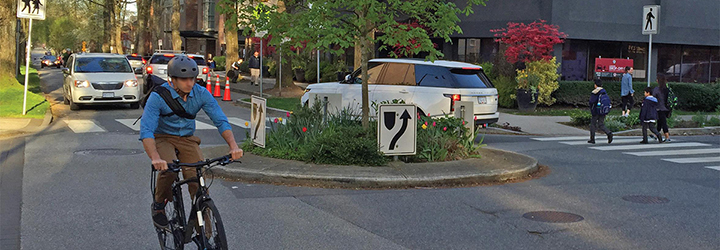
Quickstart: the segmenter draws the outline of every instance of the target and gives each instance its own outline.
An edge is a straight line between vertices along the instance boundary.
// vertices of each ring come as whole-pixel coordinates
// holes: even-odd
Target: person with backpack
[[[656,122],[658,118],[658,114],[657,110],[658,102],[657,98],[651,95],[654,88],[648,87],[644,91],[645,97],[643,101],[639,118],[642,124],[642,128],[643,140],[639,143],[644,144],[648,144],[648,140],[647,129],[649,128],[653,134],[657,136],[659,143],[663,142],[661,136],[656,128]]]
[[[661,140],[665,142],[670,142],[668,125],[667,124],[667,120],[670,116],[670,109],[668,104],[668,100],[669,90],[667,86],[667,81],[665,75],[660,72],[657,76],[657,80],[659,86],[654,88],[652,94],[658,100],[657,109],[658,116],[657,125],[657,130],[658,132],[662,130],[665,136],[665,139],[659,138]]]
[[[164,208],[167,201],[172,200],[171,187],[178,173],[163,171],[168,169],[167,163],[177,159],[182,163],[194,163],[204,160],[199,146],[201,139],[193,135],[195,131],[195,116],[200,110],[204,110],[216,127],[230,148],[229,152],[233,160],[238,159],[243,156],[243,150],[238,147],[227,118],[213,96],[202,86],[195,84],[195,80],[199,72],[196,62],[185,55],[179,55],[171,59],[168,64],[167,71],[170,81],[155,87],[144,101],[140,127],[140,140],[155,169],[162,172],[158,174],[154,200],[151,206],[153,223],[160,228],[168,228],[168,221]],[[194,178],[196,174],[195,168],[182,168],[184,179]],[[198,183],[189,183],[188,190],[192,199],[198,188]]]
[[[605,89],[602,88],[602,81],[599,79],[595,79],[595,89],[593,90],[589,100],[589,103],[592,115],[590,127],[590,139],[587,143],[595,144],[595,134],[597,129],[601,130],[607,135],[608,143],[612,143],[613,139],[613,135],[611,131],[604,126],[605,117],[609,113],[611,106],[611,101]]]
[[[634,90],[632,84],[632,78],[633,68],[626,66],[625,69],[626,73],[622,77],[621,85],[622,117],[629,117],[630,111],[634,105]]]

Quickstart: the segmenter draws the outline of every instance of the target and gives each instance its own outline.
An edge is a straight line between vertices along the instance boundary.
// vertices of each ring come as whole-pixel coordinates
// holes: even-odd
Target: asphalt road
[[[588,145],[580,138],[545,141],[541,138],[525,136],[487,135],[483,141],[491,147],[515,151],[533,156],[551,169],[551,173],[542,178],[514,184],[460,188],[387,190],[347,190],[263,185],[215,180],[210,190],[225,223],[231,249],[716,249],[720,242],[720,171],[708,167],[719,166],[718,162],[686,163],[678,159],[720,157],[720,138],[716,136],[677,137],[665,148],[648,148],[624,138],[613,146],[630,146],[626,149],[608,148],[601,144]],[[22,162],[22,196],[21,249],[157,249],[157,240],[150,218],[149,159],[143,154],[137,131],[117,120],[137,118],[141,112],[124,106],[104,106],[71,111],[60,102],[52,107],[59,117],[47,131],[12,143],[23,148],[15,153],[14,162]],[[554,211],[572,213],[582,217],[581,221],[569,223],[546,223],[523,218],[524,214],[536,211]],[[60,70],[46,69],[40,72],[49,94],[57,99],[60,88]],[[224,143],[215,129],[200,129],[197,133],[205,145],[219,145]],[[228,116],[247,120],[249,110],[226,103],[221,103]],[[644,195],[664,198],[649,201],[666,201],[660,204],[644,204],[625,201],[623,196]],[[233,130],[238,140],[243,140],[246,129],[233,124]],[[104,154],[96,149],[123,149],[125,154]],[[698,150],[708,153],[677,155],[683,150]],[[658,151],[670,151],[657,156],[632,155]],[[5,192],[0,192],[4,207],[6,203]],[[2,191],[8,184],[0,177]],[[1,164],[4,177],[8,166]],[[205,116],[200,121],[210,124]]]

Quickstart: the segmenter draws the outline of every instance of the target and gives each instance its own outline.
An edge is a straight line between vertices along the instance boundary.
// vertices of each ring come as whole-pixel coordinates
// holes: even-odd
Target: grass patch
[[[0,76],[0,117],[16,117],[37,118],[42,119],[50,105],[46,100],[40,89],[40,80],[36,70],[34,68],[30,68],[27,102],[26,109],[28,114],[24,116],[22,114],[22,110],[24,94],[24,85],[20,84],[20,82],[24,82],[24,75],[18,75],[16,79],[9,76]],[[25,70],[23,65],[21,72]]]
[[[286,97],[288,98],[278,97],[270,97],[272,98],[267,98],[267,106],[270,107],[283,110],[292,111],[297,110],[300,106],[300,99],[298,98]],[[251,98],[245,98],[241,100],[248,102],[251,102]]]

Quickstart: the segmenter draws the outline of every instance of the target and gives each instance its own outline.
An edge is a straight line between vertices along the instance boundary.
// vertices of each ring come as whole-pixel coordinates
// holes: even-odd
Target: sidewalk
[[[0,117],[0,139],[2,139],[26,134],[38,132],[46,128],[52,122],[53,118],[51,111],[47,109],[44,119],[28,118],[14,118]]]
[[[242,80],[239,79],[239,82],[235,83],[230,82],[230,87],[232,92],[244,94],[249,95],[253,95],[260,96],[260,86],[256,86],[251,84],[251,76],[242,76]],[[267,92],[275,87],[276,82],[276,78],[263,77],[263,96],[268,97]],[[224,91],[225,77],[225,72],[216,72],[220,77],[221,87]],[[297,86],[303,89],[307,88],[307,83],[294,82],[296,86]],[[213,88],[216,80],[215,77],[212,78]]]

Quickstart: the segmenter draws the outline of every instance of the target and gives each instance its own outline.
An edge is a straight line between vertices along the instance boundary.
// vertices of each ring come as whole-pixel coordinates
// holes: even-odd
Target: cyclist
[[[182,163],[193,163],[204,160],[199,146],[201,139],[193,135],[195,130],[195,122],[194,117],[202,108],[210,118],[230,148],[229,152],[233,160],[238,159],[243,156],[243,150],[238,147],[227,118],[214,98],[206,89],[194,83],[198,72],[198,67],[195,61],[184,55],[174,57],[169,61],[167,70],[170,81],[162,84],[157,88],[166,88],[172,96],[173,105],[179,103],[184,109],[186,118],[178,116],[177,106],[174,110],[168,105],[170,101],[165,99],[156,91],[150,92],[141,119],[140,139],[155,169],[159,171],[167,170],[167,163],[177,159]],[[168,220],[164,208],[167,202],[172,200],[171,187],[178,173],[169,171],[158,174],[154,200],[152,204],[152,218],[155,226],[163,228],[168,227]],[[189,168],[182,169],[184,179],[188,179],[196,176],[195,169]],[[189,183],[188,188],[191,197],[193,197],[198,188],[198,183]]]

